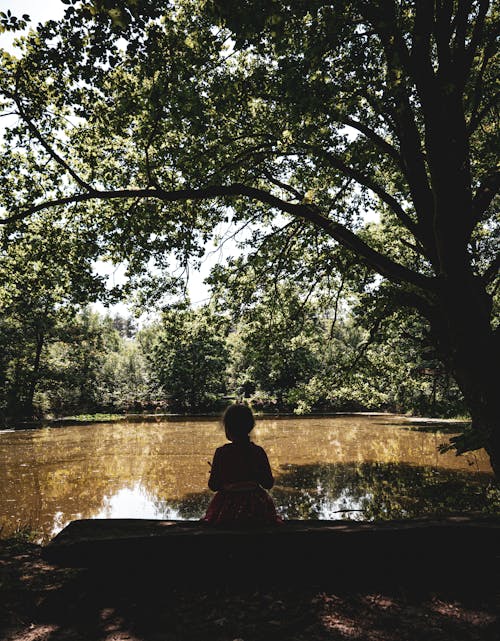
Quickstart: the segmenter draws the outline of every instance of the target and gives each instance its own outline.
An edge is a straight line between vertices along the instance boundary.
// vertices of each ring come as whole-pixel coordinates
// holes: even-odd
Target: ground
[[[499,596],[482,584],[479,573],[477,585],[451,593],[435,593],[431,588],[415,592],[403,587],[384,592],[328,590],[325,586],[304,585],[298,576],[294,585],[274,585],[268,582],[258,585],[233,587],[212,585],[175,587],[175,577],[167,576],[158,583],[150,581],[147,573],[139,577],[122,576],[118,582],[94,572],[57,568],[41,560],[40,546],[21,540],[0,540],[0,640],[5,641],[224,641],[331,641],[351,639],[371,641],[498,641],[500,637]]]

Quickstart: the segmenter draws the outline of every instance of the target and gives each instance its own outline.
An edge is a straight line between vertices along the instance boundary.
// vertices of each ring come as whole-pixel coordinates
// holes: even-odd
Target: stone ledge
[[[166,581],[228,582],[235,580],[263,579],[281,582],[300,580],[346,584],[351,581],[379,586],[385,582],[449,583],[483,581],[499,582],[500,517],[459,516],[376,522],[336,521],[286,521],[283,525],[235,529],[210,527],[195,521],[128,519],[102,519],[73,521],[43,548],[42,555],[49,563],[70,567],[83,567],[114,573],[142,573],[162,575]]]

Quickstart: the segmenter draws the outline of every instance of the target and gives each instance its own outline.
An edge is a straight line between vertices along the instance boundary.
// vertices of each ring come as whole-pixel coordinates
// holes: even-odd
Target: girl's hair
[[[248,435],[254,427],[255,423],[255,419],[252,410],[248,405],[236,403],[227,407],[223,415],[222,420],[225,430],[226,435],[229,440],[246,440]]]

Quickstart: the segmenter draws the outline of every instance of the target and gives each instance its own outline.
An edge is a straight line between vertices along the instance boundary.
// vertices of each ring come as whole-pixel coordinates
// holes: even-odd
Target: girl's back
[[[262,447],[248,441],[243,443],[235,442],[226,444],[218,448],[215,453],[208,485],[214,491],[222,489],[225,485],[239,482],[252,481],[267,489],[273,487],[274,481],[267,456]]]

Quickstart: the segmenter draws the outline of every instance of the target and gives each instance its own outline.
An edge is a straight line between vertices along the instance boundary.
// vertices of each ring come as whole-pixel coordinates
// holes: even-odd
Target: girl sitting
[[[274,480],[267,455],[263,448],[251,442],[249,435],[255,424],[254,416],[248,405],[234,404],[226,409],[222,419],[226,436],[230,442],[216,449],[213,459],[208,485],[216,493],[210,503],[202,520],[213,525],[242,525],[282,523],[282,519],[278,516],[273,502],[266,490],[272,488]]]

